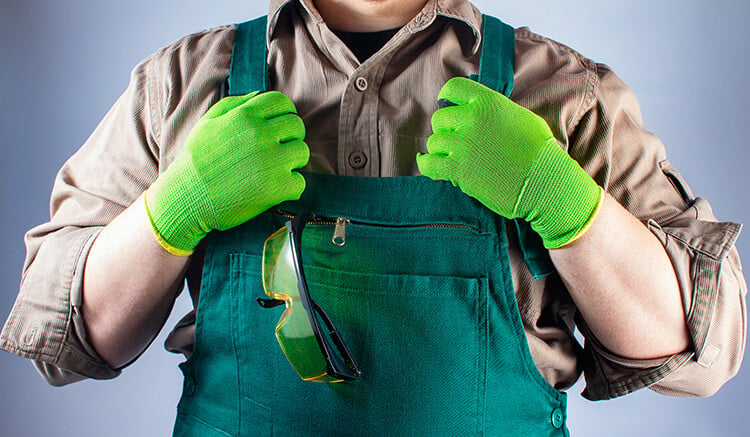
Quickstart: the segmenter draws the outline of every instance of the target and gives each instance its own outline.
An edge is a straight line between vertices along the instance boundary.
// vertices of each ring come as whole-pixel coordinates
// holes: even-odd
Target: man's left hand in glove
[[[604,190],[559,146],[546,122],[540,117],[497,92],[467,78],[454,78],[445,83],[437,98],[453,104],[439,109],[432,116],[433,133],[427,141],[427,154],[417,155],[418,167],[422,174],[435,180],[449,181],[496,213],[510,219],[521,218],[529,222],[534,230],[542,237],[545,247],[556,248],[568,244],[584,233],[597,214]]]

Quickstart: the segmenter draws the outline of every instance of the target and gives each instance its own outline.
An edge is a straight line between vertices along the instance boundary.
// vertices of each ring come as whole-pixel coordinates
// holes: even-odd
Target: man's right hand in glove
[[[86,340],[112,368],[118,368],[130,362],[144,350],[161,328],[184,279],[190,258],[176,255],[188,255],[209,231],[226,229],[242,224],[280,202],[299,198],[305,187],[303,176],[294,170],[304,166],[309,158],[309,150],[304,142],[305,128],[290,99],[276,92],[224,98],[217,103],[195,124],[175,161],[164,171],[144,194],[144,201],[137,201],[123,211],[98,234],[86,259],[81,310],[85,324]]]
[[[146,192],[144,199],[153,232],[160,244],[169,252],[176,255],[188,255],[207,233],[213,230],[225,230],[242,224],[283,201],[299,199],[305,187],[305,181],[301,174],[293,170],[303,167],[309,161],[309,150],[304,140],[305,128],[291,100],[279,92],[254,93],[241,96],[226,97],[215,104],[192,129],[179,155]]]

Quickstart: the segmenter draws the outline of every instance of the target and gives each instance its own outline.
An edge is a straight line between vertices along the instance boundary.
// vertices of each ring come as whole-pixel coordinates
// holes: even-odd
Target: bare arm
[[[85,265],[82,311],[89,343],[109,365],[115,368],[125,365],[139,354],[149,343],[165,321],[179,285],[183,279],[190,257],[180,257],[172,255],[162,248],[154,238],[142,199],[138,198],[130,207],[125,210],[103,229],[93,244]]]
[[[635,359],[647,359],[667,356],[688,349],[689,337],[678,283],[671,262],[657,238],[639,221],[607,194],[596,219],[588,230],[577,241],[550,252],[551,258],[585,320],[600,342],[611,351],[624,357]]]

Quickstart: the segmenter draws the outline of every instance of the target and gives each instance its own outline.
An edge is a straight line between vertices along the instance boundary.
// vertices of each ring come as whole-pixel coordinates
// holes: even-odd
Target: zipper
[[[436,223],[416,225],[377,224],[351,220],[343,217],[338,217],[334,218],[328,217],[317,217],[317,219],[308,222],[309,225],[334,225],[334,232],[332,238],[332,244],[339,246],[344,246],[346,242],[346,226],[350,224],[396,229],[413,228],[455,228],[471,230],[476,230],[476,227],[462,224],[440,223]],[[295,214],[277,208],[276,213],[288,219],[294,218]]]
[[[333,237],[332,236],[332,241],[334,245],[341,246],[345,245],[345,228],[347,224],[352,223],[349,219],[338,217],[336,219]]]

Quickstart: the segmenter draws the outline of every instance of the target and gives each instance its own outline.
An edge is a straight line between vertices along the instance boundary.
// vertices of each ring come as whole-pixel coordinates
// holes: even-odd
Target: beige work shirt
[[[526,267],[513,232],[508,238],[516,297],[532,354],[540,373],[555,387],[565,391],[584,373],[588,383],[584,395],[594,400],[620,396],[646,386],[662,393],[678,395],[710,395],[738,371],[744,350],[746,285],[734,243],[741,229],[739,224],[717,222],[706,199],[695,198],[679,174],[668,162],[662,143],[644,128],[636,98],[607,66],[593,62],[571,49],[523,28],[516,30],[515,84],[511,98],[546,119],[560,145],[604,188],[653,232],[665,247],[677,273],[692,341],[690,350],[657,360],[631,360],[608,352],[587,329],[557,274],[536,281]],[[83,146],[60,170],[52,192],[50,221],[27,232],[27,256],[19,295],[0,337],[0,348],[33,360],[45,379],[58,386],[84,378],[114,378],[121,370],[108,367],[87,342],[80,306],[84,263],[94,238],[111,220],[132,203],[176,157],[193,125],[219,99],[221,86],[228,76],[235,26],[225,26],[190,35],[156,52],[134,69],[130,85]],[[362,64],[322,21],[311,1],[272,0],[268,17],[270,87],[291,97],[305,123],[311,158],[306,170],[347,175],[387,177],[419,174],[414,155],[424,150],[439,89],[450,77],[477,74],[481,43],[481,14],[466,0],[432,0],[378,52]],[[173,330],[167,342],[168,349],[190,353],[194,338],[194,316],[192,312]],[[188,271],[190,293],[194,303],[199,299],[200,250]],[[582,348],[572,333],[577,325],[587,340]]]

